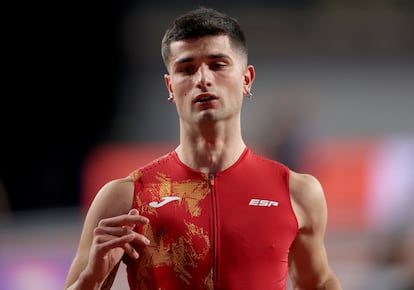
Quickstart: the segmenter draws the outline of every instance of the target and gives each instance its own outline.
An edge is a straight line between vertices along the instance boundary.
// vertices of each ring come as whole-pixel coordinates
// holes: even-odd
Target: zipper
[[[213,174],[209,174],[209,184],[212,196],[212,222],[213,226],[212,241],[212,245],[213,249],[212,253],[213,273],[212,271],[213,281],[214,285],[216,285],[218,280],[218,229],[218,221],[217,204],[215,188],[215,175]]]

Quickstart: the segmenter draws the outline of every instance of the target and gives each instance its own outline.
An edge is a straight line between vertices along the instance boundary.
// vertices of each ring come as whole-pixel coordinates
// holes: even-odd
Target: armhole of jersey
[[[139,196],[138,196],[141,189],[141,173],[139,169],[135,170],[129,174],[133,181],[133,191],[132,208],[138,209],[138,200]]]
[[[292,203],[292,198],[290,188],[290,173],[291,173],[290,169],[286,166],[284,166],[286,171],[286,183],[288,195],[290,209],[292,213],[294,220],[296,224],[296,228],[298,232],[299,230],[299,224],[297,216]]]
[[[133,193],[133,197],[132,208],[138,209],[138,201],[139,195],[138,197],[141,187],[140,179],[137,180],[134,180],[134,182],[133,187],[134,185]]]

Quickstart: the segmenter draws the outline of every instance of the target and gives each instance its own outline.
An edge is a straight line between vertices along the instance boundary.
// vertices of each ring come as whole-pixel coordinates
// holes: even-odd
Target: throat
[[[239,146],[221,146],[217,147],[210,144],[207,144],[191,147],[187,149],[180,145],[176,150],[178,156],[182,162],[186,165],[191,168],[202,172],[206,174],[213,174],[224,170],[228,168],[234,164],[239,158],[243,152],[245,148],[244,142]],[[227,149],[231,147],[231,150]]]

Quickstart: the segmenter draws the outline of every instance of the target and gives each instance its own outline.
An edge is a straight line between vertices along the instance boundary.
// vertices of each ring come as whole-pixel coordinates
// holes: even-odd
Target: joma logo
[[[250,206],[258,206],[265,207],[278,206],[278,202],[276,201],[267,200],[255,199],[251,199],[249,203]]]

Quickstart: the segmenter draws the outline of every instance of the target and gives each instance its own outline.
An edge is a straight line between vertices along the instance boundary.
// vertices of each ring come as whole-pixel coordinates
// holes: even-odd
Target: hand
[[[146,217],[140,216],[136,209],[132,209],[128,214],[118,216],[101,220],[94,231],[87,269],[96,280],[94,281],[104,281],[107,276],[121,259],[124,254],[125,253],[136,260],[140,256],[132,244],[141,245],[148,245],[149,241],[146,237],[134,231],[135,226],[147,224],[149,221]]]

